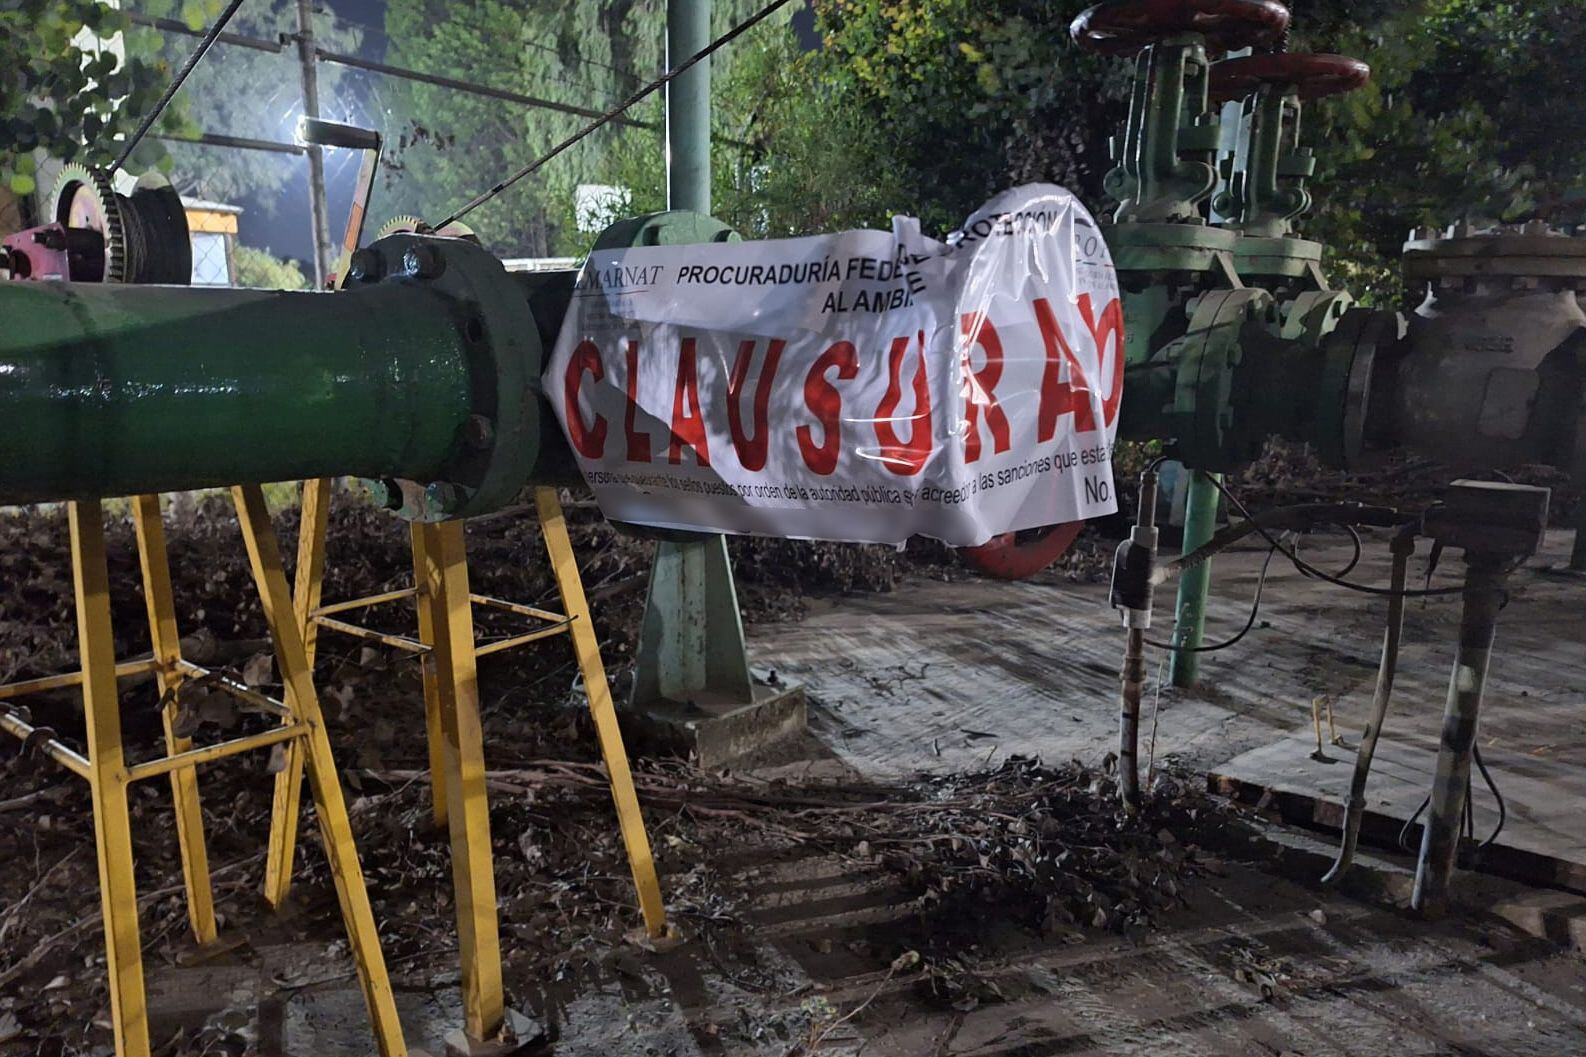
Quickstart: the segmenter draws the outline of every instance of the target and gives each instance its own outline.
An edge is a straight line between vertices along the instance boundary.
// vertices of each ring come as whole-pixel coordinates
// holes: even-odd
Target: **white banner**
[[[786,240],[624,249],[590,255],[545,373],[545,387],[604,514],[611,519],[662,527],[849,541],[900,543],[917,533],[958,545],[977,545],[1000,533],[1110,514],[1116,509],[1110,459],[1123,381],[1124,337],[1117,282],[1108,250],[1091,216],[1070,193],[1052,185],[1030,185],[999,194],[943,243],[921,237],[915,220],[896,217],[892,233],[868,230]]]

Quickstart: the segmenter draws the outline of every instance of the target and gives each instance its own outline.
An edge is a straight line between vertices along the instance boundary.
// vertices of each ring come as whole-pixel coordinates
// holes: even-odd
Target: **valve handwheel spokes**
[[[1223,52],[1245,47],[1260,47],[1277,43],[1289,26],[1290,10],[1276,0],[1107,0],[1081,13],[1071,25],[1071,36],[1080,46],[1105,54],[1128,54],[1182,33],[1202,34],[1210,51]]]
[[[1265,85],[1293,86],[1302,100],[1308,100],[1350,92],[1365,85],[1370,80],[1371,68],[1364,62],[1346,56],[1331,54],[1274,53],[1225,60],[1211,66],[1210,94],[1213,100],[1219,102],[1241,99],[1253,94]]]
[[[996,579],[1017,580],[1029,577],[1051,566],[1065,555],[1085,525],[1085,521],[1075,521],[1022,532],[1002,534],[977,547],[960,548],[959,552],[965,562],[983,574]]]

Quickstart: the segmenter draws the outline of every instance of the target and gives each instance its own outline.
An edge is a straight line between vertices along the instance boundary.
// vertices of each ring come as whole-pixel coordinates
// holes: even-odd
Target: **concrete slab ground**
[[[963,770],[1019,753],[1058,763],[1074,757],[1094,764],[1115,747],[1118,677],[1123,637],[1101,584],[1071,584],[1050,577],[1023,583],[910,581],[893,593],[841,599],[794,626],[756,629],[752,658],[807,686],[812,728],[847,764],[868,773]],[[1155,759],[1338,805],[1373,693],[1386,609],[1384,601],[1314,581],[1274,561],[1257,629],[1234,647],[1203,657],[1201,686],[1188,692],[1165,687],[1164,651],[1152,651],[1142,715],[1142,760],[1155,730]],[[1494,860],[1506,851],[1581,867],[1573,883],[1586,882],[1586,580],[1542,571],[1566,563],[1573,533],[1551,531],[1545,551],[1516,576],[1501,620],[1478,741],[1510,811]],[[1457,596],[1415,600],[1408,609],[1395,693],[1369,792],[1374,814],[1402,824],[1429,791],[1459,616]],[[1247,548],[1216,560],[1207,639],[1223,638],[1244,624],[1265,551]],[[1388,569],[1386,538],[1369,536],[1355,580],[1383,585]],[[1320,697],[1330,702],[1343,745],[1324,744],[1318,760],[1311,709]],[[1306,558],[1324,569],[1342,568],[1351,554],[1346,540],[1307,543]],[[1478,783],[1475,801],[1477,835],[1489,834],[1497,819],[1494,801]],[[1459,583],[1460,560],[1449,554],[1429,580],[1439,586]],[[1417,583],[1426,584],[1424,546],[1410,572]]]

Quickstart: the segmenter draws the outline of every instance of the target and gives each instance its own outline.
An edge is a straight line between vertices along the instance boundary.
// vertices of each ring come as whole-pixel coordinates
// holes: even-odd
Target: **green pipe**
[[[1210,582],[1211,562],[1205,561],[1188,570],[1181,576],[1178,588],[1173,645],[1180,648],[1172,653],[1170,663],[1170,680],[1173,686],[1183,688],[1193,687],[1198,680],[1199,654],[1189,651],[1202,646],[1206,604]],[[1214,482],[1220,482],[1222,477],[1193,470],[1187,493],[1181,554],[1189,554],[1211,540],[1215,532],[1220,493]]]
[[[221,289],[12,282],[0,284],[0,504],[126,495],[343,475],[428,481],[439,478],[464,434],[472,403],[466,342],[449,300],[420,284],[386,283],[347,293],[293,293]]]

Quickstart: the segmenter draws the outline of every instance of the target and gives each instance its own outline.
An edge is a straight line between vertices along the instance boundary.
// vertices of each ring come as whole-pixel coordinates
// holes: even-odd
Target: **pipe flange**
[[[1218,271],[1219,260],[1227,261],[1242,237],[1237,231],[1193,223],[1126,221],[1102,225],[1101,230],[1110,250],[1116,269],[1121,272],[1173,272],[1204,273]]]
[[[1414,281],[1484,277],[1558,279],[1586,282],[1586,237],[1559,232],[1540,220],[1522,224],[1475,228],[1467,224],[1452,225],[1441,234],[1429,231],[1415,231],[1404,245],[1404,273],[1407,280]]]
[[[471,415],[461,424],[438,481],[367,481],[376,498],[408,520],[429,522],[474,516],[507,506],[533,477],[542,447],[543,394],[540,379],[544,350],[521,291],[498,259],[466,238],[398,233],[380,239],[360,252],[362,267],[350,269],[348,289],[385,282],[425,287],[435,293],[437,311],[448,313],[468,352]]]

